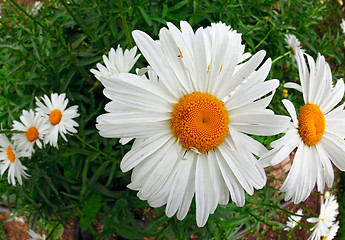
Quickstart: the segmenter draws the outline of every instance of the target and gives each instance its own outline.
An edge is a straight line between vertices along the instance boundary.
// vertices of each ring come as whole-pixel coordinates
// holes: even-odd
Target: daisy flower
[[[65,141],[67,141],[65,134],[77,133],[76,127],[80,125],[72,119],[79,116],[79,113],[77,113],[78,106],[76,105],[67,108],[68,100],[65,93],[59,95],[56,93],[52,93],[50,99],[46,94],[41,99],[43,103],[36,97],[36,104],[37,106],[36,111],[48,120],[49,127],[44,139],[44,144],[48,143],[52,146],[58,148],[58,135],[60,134]]]
[[[271,143],[273,149],[260,160],[264,166],[275,165],[284,160],[293,150],[297,148],[290,172],[280,190],[285,192],[285,200],[292,199],[296,204],[306,199],[310,194],[317,182],[318,191],[323,192],[326,183],[329,188],[333,185],[334,175],[331,162],[343,172],[345,169],[345,163],[344,159],[345,153],[345,116],[344,105],[335,108],[338,103],[342,100],[344,93],[344,83],[342,79],[338,80],[334,88],[332,85],[332,75],[329,65],[325,62],[325,58],[319,54],[316,63],[313,58],[307,54],[303,54],[297,57],[297,61],[301,83],[299,88],[303,95],[305,105],[301,107],[298,117],[295,109],[292,103],[287,99],[281,100],[291,117],[292,121],[284,137]],[[308,68],[303,55],[307,55],[310,71]]]
[[[340,25],[341,28],[344,34],[345,34],[345,21],[343,18],[342,21]]]
[[[292,56],[296,56],[297,52],[302,52],[303,54],[305,50],[301,48],[301,44],[299,40],[297,39],[295,35],[291,34],[286,34],[285,37],[285,41],[287,45],[287,49],[288,47],[292,52]]]
[[[303,215],[303,211],[304,210],[300,209],[298,211],[297,209],[296,215],[290,215],[292,216],[288,217],[288,221],[286,223],[287,228],[284,228],[285,231],[289,231],[295,227],[299,223],[302,218],[301,216],[297,216],[299,215]]]
[[[204,226],[210,214],[214,212],[218,204],[227,204],[230,198],[239,206],[243,206],[245,201],[245,191],[250,194],[264,186],[266,182],[265,173],[254,155],[260,156],[267,151],[265,147],[245,134],[266,135],[273,135],[283,131],[287,128],[289,121],[288,117],[274,115],[272,111],[266,108],[270,102],[273,94],[266,96],[277,88],[279,84],[278,80],[265,81],[271,66],[271,58],[262,63],[265,55],[265,51],[260,51],[247,60],[250,55],[244,52],[244,47],[241,43],[241,35],[222,23],[213,24],[207,28],[199,28],[195,33],[187,22],[181,21],[181,31],[169,22],[167,27],[160,30],[159,41],[155,41],[145,33],[137,30],[133,32],[134,39],[141,52],[156,75],[157,80],[133,74],[123,73],[101,78],[104,86],[104,94],[112,101],[105,106],[107,113],[98,117],[96,126],[101,136],[112,138],[135,138],[132,148],[122,159],[120,167],[125,172],[133,169],[131,182],[127,187],[138,191],[138,197],[154,207],[166,205],[166,214],[170,217],[177,213],[177,218],[181,220],[186,216],[194,195],[196,204],[196,221],[198,226]]]
[[[333,226],[337,216],[339,213],[338,208],[339,206],[333,194],[332,196],[331,194],[330,198],[326,199],[325,203],[322,203],[319,216],[316,218],[317,217],[307,219],[308,222],[315,223],[314,227],[309,230],[313,231],[313,232],[309,239],[320,239],[321,236],[325,236],[329,234],[330,232],[330,228]],[[336,232],[335,229],[331,230]]]
[[[26,178],[30,176],[24,171],[28,169],[26,167],[22,165],[21,161],[18,159],[21,157],[27,157],[32,156],[28,153],[23,151],[18,150],[12,145],[8,139],[4,134],[0,134],[0,159],[1,163],[0,168],[1,172],[1,176],[3,176],[4,172],[8,169],[8,183],[14,185],[15,187],[16,183],[15,179],[16,177],[20,185],[22,185],[22,177]]]
[[[40,140],[43,140],[45,134],[46,134],[49,127],[47,121],[38,114],[36,114],[30,109],[29,111],[23,110],[22,115],[20,118],[21,122],[15,121],[14,120],[12,130],[24,131],[26,133],[17,133],[12,135],[12,140],[15,141],[17,146],[24,151],[28,152],[31,154],[35,152],[34,147],[34,143],[40,148],[42,148],[42,144]]]
[[[39,1],[36,1],[33,6],[31,10],[31,14],[34,16],[35,16],[37,15],[39,10],[43,7],[43,2]]]
[[[329,234],[326,234],[323,238],[323,240],[330,240],[334,239],[334,238],[336,235],[339,228],[339,221],[338,221],[334,224],[333,224],[328,233]]]
[[[41,235],[37,233],[30,229],[28,231],[29,236],[30,234],[30,239],[27,240],[45,240],[46,238],[45,234]]]
[[[90,70],[99,81],[102,77],[108,77],[112,75],[112,74],[121,73],[128,73],[132,68],[140,56],[140,54],[139,53],[136,57],[137,47],[133,47],[133,48],[129,50],[127,48],[123,53],[123,49],[122,49],[119,44],[116,50],[116,52],[112,47],[109,53],[109,58],[105,55],[103,55],[103,59],[105,66],[99,63],[96,65],[98,69],[99,70],[92,69]]]

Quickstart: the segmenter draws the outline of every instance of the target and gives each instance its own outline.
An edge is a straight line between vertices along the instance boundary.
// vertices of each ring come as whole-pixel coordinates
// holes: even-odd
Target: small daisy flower
[[[12,130],[24,131],[26,133],[17,133],[12,135],[12,140],[16,142],[17,147],[23,151],[29,152],[31,154],[35,152],[34,147],[34,143],[40,148],[42,148],[42,144],[40,140],[43,140],[44,136],[47,132],[49,126],[46,119],[42,118],[39,114],[35,113],[30,109],[29,111],[23,110],[22,115],[20,118],[21,122],[15,121],[14,120]]]
[[[345,21],[343,18],[342,21],[340,24],[340,26],[344,34],[345,34]]]
[[[292,216],[288,217],[288,221],[286,223],[287,228],[284,228],[285,231],[289,231],[295,227],[299,223],[302,218],[301,216],[297,216],[299,215],[303,215],[303,211],[304,210],[300,209],[296,212],[296,215],[290,215]]]
[[[155,41],[145,33],[137,30],[133,32],[134,40],[154,73],[147,79],[141,75],[123,73],[101,78],[102,82],[105,87],[104,94],[112,101],[105,106],[107,113],[98,117],[96,126],[101,136],[112,138],[135,138],[132,148],[122,159],[120,167],[125,173],[133,168],[132,181],[127,187],[138,191],[138,197],[154,207],[166,205],[166,215],[171,218],[176,212],[179,220],[184,219],[188,212],[194,195],[196,204],[196,221],[198,226],[204,226],[210,214],[214,212],[218,204],[228,204],[229,198],[239,206],[243,206],[245,202],[245,191],[252,195],[255,189],[261,189],[266,184],[266,174],[255,158],[267,152],[266,148],[246,134],[264,135],[273,135],[286,130],[289,123],[289,117],[275,115],[271,110],[267,109],[275,90],[280,85],[278,80],[265,81],[271,67],[271,58],[262,63],[266,51],[259,51],[247,61],[249,54],[244,52],[241,35],[222,23],[213,24],[207,28],[199,28],[195,33],[187,22],[182,21],[179,29],[169,22],[167,27],[160,30],[159,41]]]
[[[67,108],[68,100],[65,93],[59,95],[56,93],[52,93],[50,99],[46,94],[41,99],[43,103],[36,97],[36,104],[37,106],[36,111],[48,120],[49,127],[44,139],[44,144],[48,143],[52,146],[58,148],[58,135],[60,134],[65,141],[67,141],[65,134],[77,133],[76,127],[80,125],[72,119],[79,116],[79,113],[77,113],[78,106],[75,105]]]
[[[300,52],[296,58],[299,69],[299,73],[301,85],[296,84],[303,95],[305,105],[301,108],[297,117],[296,111],[292,102],[286,99],[282,100],[285,107],[291,116],[292,120],[288,129],[283,137],[271,143],[273,149],[259,160],[266,166],[280,164],[296,147],[297,149],[290,172],[280,190],[285,193],[285,199],[287,200],[291,198],[296,204],[306,199],[310,194],[317,182],[318,192],[323,192],[325,185],[331,187],[334,180],[334,175],[331,162],[343,172],[345,169],[345,163],[344,159],[345,153],[345,116],[344,105],[336,106],[342,100],[344,93],[344,83],[342,79],[338,80],[335,86],[333,86],[331,70],[324,57],[319,54],[316,63],[313,58],[308,55]],[[307,56],[309,65],[308,69],[303,55]]]
[[[334,238],[336,235],[339,228],[339,221],[338,221],[334,224],[333,224],[328,233],[329,234],[326,234],[323,238],[323,240],[330,240],[334,239]]]
[[[288,96],[288,90],[286,89],[284,89],[282,94],[283,96],[283,97],[287,98]]]
[[[37,233],[30,229],[28,230],[28,234],[29,234],[31,238],[27,240],[46,240],[46,238],[45,234],[41,235]]]
[[[129,50],[127,48],[123,53],[123,49],[122,49],[119,44],[116,50],[116,52],[112,47],[109,53],[109,58],[105,55],[103,55],[103,59],[105,66],[99,63],[96,65],[98,69],[99,70],[92,69],[90,70],[95,76],[99,81],[102,77],[109,77],[113,74],[120,73],[128,73],[132,68],[140,56],[140,54],[136,55],[137,49],[137,47],[133,47],[133,48]]]
[[[335,195],[331,195],[330,198],[326,199],[325,203],[322,203],[320,211],[319,217],[315,218],[317,217],[307,219],[308,222],[315,223],[314,227],[309,230],[313,231],[313,232],[310,238],[311,239],[320,239],[321,236],[325,236],[329,234],[330,228],[333,226],[337,216],[339,213],[338,209],[339,205],[334,196]],[[333,231],[335,230],[334,228]]]
[[[291,50],[292,52],[292,56],[295,56],[296,58],[297,52],[302,52],[303,54],[305,50],[301,48],[301,44],[299,40],[297,39],[295,35],[291,34],[286,34],[285,37],[285,41],[287,45],[287,48]]]
[[[8,169],[8,183],[14,185],[15,187],[16,183],[15,179],[16,177],[20,185],[22,185],[22,177],[26,178],[30,176],[24,171],[28,169],[26,167],[22,165],[21,161],[18,159],[21,157],[28,157],[31,155],[27,152],[21,151],[16,149],[10,142],[7,137],[3,134],[0,134],[0,159],[1,163],[0,168],[1,172],[1,176],[3,176],[4,172]]]
[[[31,9],[31,13],[34,17],[35,16],[37,15],[39,10],[43,7],[43,2],[39,1],[36,1]]]

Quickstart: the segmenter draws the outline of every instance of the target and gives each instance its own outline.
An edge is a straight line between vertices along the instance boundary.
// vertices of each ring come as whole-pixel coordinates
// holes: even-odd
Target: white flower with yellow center
[[[311,218],[307,219],[308,222],[315,223],[314,227],[309,230],[313,231],[313,232],[309,239],[320,239],[321,236],[325,236],[329,235],[330,231],[330,228],[333,226],[337,216],[339,213],[338,209],[339,205],[336,200],[333,194],[332,196],[331,194],[330,198],[326,199],[325,203],[322,203],[320,211],[319,217]],[[335,229],[332,230],[335,231]]]
[[[4,176],[3,175],[8,168],[8,183],[13,185],[14,187],[16,184],[15,177],[18,181],[21,186],[22,184],[22,177],[26,178],[30,176],[24,171],[28,169],[26,167],[22,165],[21,161],[18,159],[21,157],[28,157],[32,155],[30,153],[19,150],[13,145],[12,145],[8,139],[4,134],[0,134],[0,159],[1,163],[0,166],[1,176]]]
[[[67,108],[68,100],[65,93],[59,95],[56,93],[51,93],[51,100],[46,94],[42,98],[43,104],[36,96],[36,104],[37,106],[36,111],[43,117],[47,119],[49,127],[44,139],[44,143],[48,143],[52,146],[58,148],[58,135],[60,134],[65,141],[67,141],[65,134],[69,134],[77,132],[78,123],[72,119],[79,116],[79,113],[77,112],[78,106],[75,105]]]
[[[34,147],[34,143],[40,148],[42,148],[42,144],[40,140],[43,140],[44,136],[47,132],[49,126],[46,120],[39,115],[34,113],[31,109],[29,111],[23,110],[22,115],[20,118],[21,122],[14,121],[12,127],[13,130],[23,131],[25,133],[16,133],[12,135],[12,140],[16,142],[17,147],[23,151],[29,152],[31,154],[35,152]]]
[[[304,54],[307,56],[310,70],[309,72],[305,60],[303,56],[298,56],[297,59],[301,84],[299,87],[302,92],[305,104],[301,108],[297,117],[296,111],[292,103],[287,99],[282,100],[293,121],[287,131],[284,137],[271,143],[273,149],[266,155],[261,158],[263,166],[275,165],[283,161],[296,147],[297,149],[290,172],[280,190],[286,192],[285,199],[287,200],[291,198],[296,204],[306,199],[310,194],[317,182],[318,191],[323,192],[326,183],[329,188],[333,185],[334,176],[331,161],[341,170],[345,171],[345,163],[344,159],[345,153],[345,117],[344,104],[335,108],[342,99],[344,94],[344,83],[342,79],[337,81],[336,85],[332,87],[332,75],[329,65],[325,62],[325,58],[319,54],[316,63],[308,54]]]
[[[101,79],[105,87],[104,94],[112,101],[106,105],[105,110],[109,112],[98,117],[96,126],[100,131],[100,136],[112,138],[136,138],[131,150],[122,159],[120,167],[125,172],[133,168],[132,181],[127,187],[138,191],[139,198],[147,201],[152,207],[166,206],[166,214],[170,217],[177,213],[177,219],[183,219],[187,214],[194,195],[196,203],[196,219],[198,227],[205,225],[209,215],[214,212],[218,204],[228,204],[230,194],[233,202],[242,207],[245,202],[245,191],[250,194],[266,185],[266,174],[254,155],[260,156],[267,151],[265,147],[245,134],[273,135],[285,130],[289,122],[288,117],[274,115],[272,111],[266,108],[270,102],[273,94],[262,98],[276,89],[279,84],[278,80],[265,81],[271,66],[270,58],[261,65],[265,55],[265,51],[260,51],[246,61],[249,54],[244,53],[244,47],[241,43],[241,35],[222,23],[214,24],[207,29],[199,28],[195,33],[187,22],[181,21],[181,30],[169,22],[167,28],[160,29],[159,41],[155,41],[142,31],[134,31],[133,35],[135,42],[157,77],[149,80],[142,76],[125,73]]]
[[[285,231],[289,231],[295,227],[299,223],[302,218],[303,217],[299,215],[303,215],[303,211],[304,210],[300,209],[298,211],[297,209],[296,215],[292,215],[288,217],[288,221],[286,223],[287,228],[284,228]]]
[[[37,233],[30,229],[28,230],[28,234],[29,234],[31,238],[27,240],[46,240],[46,238],[45,234],[41,235]]]
[[[336,235],[339,228],[339,221],[336,222],[336,223],[332,225],[329,231],[323,238],[323,240],[330,240],[334,239],[334,238]]]
[[[136,57],[137,47],[133,47],[133,48],[129,50],[127,48],[123,53],[123,49],[122,49],[119,44],[116,50],[116,52],[112,47],[109,53],[109,58],[105,55],[103,55],[103,59],[105,66],[99,63],[96,64],[98,70],[92,69],[90,70],[98,80],[101,80],[101,77],[109,77],[113,74],[122,73],[128,73],[132,68],[140,56],[140,54],[139,53]]]

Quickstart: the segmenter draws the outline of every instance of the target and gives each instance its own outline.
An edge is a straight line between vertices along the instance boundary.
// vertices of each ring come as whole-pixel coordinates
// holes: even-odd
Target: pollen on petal
[[[56,125],[57,124],[61,121],[62,115],[61,111],[58,109],[56,109],[52,111],[51,112],[49,115],[49,120],[52,125]]]
[[[298,127],[299,133],[302,139],[306,145],[312,146],[316,144],[320,141],[323,136],[325,129],[325,118],[322,112],[319,107],[315,104],[305,104],[300,110],[300,112],[298,116],[299,125]]]
[[[198,92],[193,92],[193,93],[183,96],[174,107],[170,124],[172,132],[179,140],[184,147],[188,149],[195,149],[201,153],[212,150],[223,142],[228,132],[229,116],[223,102],[211,94]]]

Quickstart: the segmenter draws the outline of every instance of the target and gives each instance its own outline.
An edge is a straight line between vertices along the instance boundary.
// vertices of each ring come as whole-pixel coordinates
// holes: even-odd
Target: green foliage
[[[96,117],[103,113],[107,101],[102,92],[103,88],[90,72],[108,51],[119,44],[126,49],[135,46],[130,32],[138,28],[157,39],[160,30],[168,21],[177,24],[182,20],[187,20],[194,29],[220,21],[227,23],[242,34],[246,50],[252,53],[265,49],[268,57],[275,60],[269,77],[279,79],[282,84],[277,90],[270,107],[277,113],[288,115],[281,103],[284,82],[298,81],[297,66],[287,54],[284,39],[285,33],[293,33],[300,39],[304,48],[314,57],[319,52],[325,56],[333,71],[334,80],[344,76],[344,36],[340,31],[341,10],[337,1],[279,1],[270,0],[236,1],[187,0],[183,1],[133,0],[126,1],[74,0],[68,2],[63,0],[47,1],[36,16],[15,1],[3,1],[0,34],[0,54],[1,58],[0,79],[0,118],[4,128],[10,128],[13,120],[18,119],[22,110],[34,109],[34,98],[54,92],[61,93],[66,92],[70,105],[79,105],[78,134],[68,137],[68,142],[59,141],[59,150],[46,147],[24,163],[32,177],[22,185],[12,188],[5,178],[0,182],[0,189],[10,206],[14,204],[12,211],[25,212],[31,220],[31,227],[38,225],[50,230],[52,240],[60,234],[68,216],[80,218],[81,227],[97,234],[93,229],[94,224],[103,224],[103,231],[98,237],[112,238],[113,234],[129,239],[135,239],[154,236],[160,239],[187,239],[194,235],[202,239],[233,239],[236,233],[244,227],[249,230],[245,234],[258,232],[263,223],[278,234],[283,227],[271,219],[277,219],[282,197],[270,186],[256,192],[254,197],[247,196],[245,207],[240,208],[231,203],[225,206],[219,206],[204,228],[195,228],[195,203],[183,221],[165,217],[164,208],[150,209],[146,202],[137,199],[136,192],[125,188],[130,181],[130,173],[121,172],[119,165],[124,154],[130,149],[130,145],[121,146],[117,139],[107,139],[100,137],[95,127]],[[290,89],[288,97],[295,103],[303,103],[300,94]],[[265,138],[259,137],[260,141],[268,147],[275,137]],[[41,224],[39,220],[54,223],[48,227]],[[142,57],[137,65],[147,66]]]

